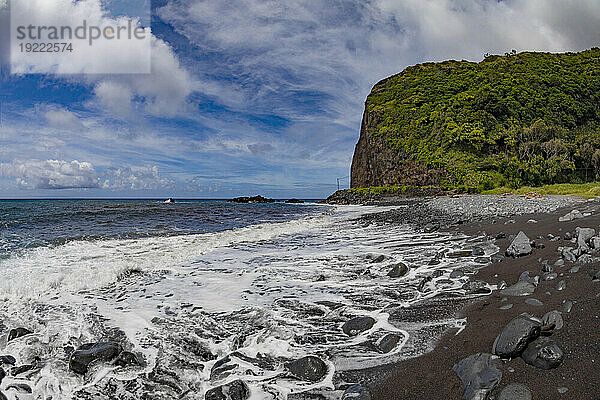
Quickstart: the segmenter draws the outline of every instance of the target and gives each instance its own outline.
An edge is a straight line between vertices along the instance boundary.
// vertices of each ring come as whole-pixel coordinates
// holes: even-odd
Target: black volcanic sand
[[[547,311],[560,310],[564,300],[570,300],[575,303],[570,313],[562,313],[565,325],[561,330],[556,330],[551,337],[561,344],[565,355],[563,364],[555,370],[542,370],[526,364],[520,357],[504,363],[502,382],[492,395],[496,395],[509,383],[522,383],[529,387],[535,399],[600,399],[600,282],[593,282],[587,272],[598,265],[580,265],[579,273],[568,272],[576,264],[565,262],[565,266],[553,268],[560,276],[556,279],[540,283],[533,295],[522,297],[508,297],[507,301],[502,300],[506,297],[497,292],[471,302],[457,312],[458,317],[467,317],[467,327],[456,336],[456,328],[447,333],[438,342],[434,350],[422,356],[386,366],[344,373],[342,378],[347,382],[355,382],[367,385],[372,391],[374,400],[429,399],[462,399],[462,386],[458,377],[452,370],[453,364],[474,353],[491,353],[492,345],[496,337],[510,320],[521,313],[526,312],[541,318]],[[576,227],[590,227],[598,230],[600,226],[600,203],[588,202],[575,207],[564,208],[550,214],[523,215],[512,218],[517,223],[506,223],[507,219],[476,222],[461,226],[460,230],[470,235],[485,233],[492,237],[503,231],[508,237],[523,231],[529,238],[543,243],[546,247],[542,249],[535,249],[532,255],[491,265],[481,270],[471,278],[496,284],[503,280],[510,285],[516,283],[522,271],[529,270],[531,276],[541,275],[542,264],[537,259],[548,260],[551,266],[560,256],[557,251],[558,246],[577,247],[566,239],[555,242],[535,239],[541,235],[545,237],[549,233],[562,237],[565,232],[574,232]],[[573,209],[595,211],[592,216],[570,222],[558,222],[558,218]],[[496,241],[502,255],[510,243],[507,237]],[[526,298],[535,298],[543,302],[544,306],[532,306],[525,303]],[[558,282],[564,279],[567,284],[566,289],[558,292],[555,288]],[[500,310],[499,307],[508,303],[515,304],[510,310]],[[563,386],[569,390],[562,394],[557,391]],[[538,220],[536,224],[527,223],[531,219]],[[438,312],[433,308],[429,312]]]

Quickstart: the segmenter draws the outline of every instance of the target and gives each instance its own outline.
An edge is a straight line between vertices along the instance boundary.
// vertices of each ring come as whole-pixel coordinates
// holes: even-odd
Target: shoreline
[[[563,364],[556,369],[542,370],[528,365],[519,357],[503,363],[503,376],[499,386],[491,395],[496,395],[509,383],[521,383],[527,385],[536,399],[572,399],[591,398],[600,388],[597,356],[600,352],[600,343],[597,339],[600,326],[598,311],[600,303],[598,283],[593,282],[588,272],[597,264],[582,265],[566,261],[563,267],[553,267],[558,274],[557,279],[540,282],[533,295],[521,297],[507,297],[497,291],[451,308],[449,313],[468,320],[464,330],[451,329],[444,333],[429,353],[393,364],[362,370],[342,372],[342,381],[363,384],[371,390],[374,400],[409,399],[461,399],[463,390],[460,380],[452,369],[454,364],[474,353],[491,353],[493,341],[511,319],[524,312],[541,318],[548,311],[561,310],[563,299],[576,303],[570,313],[563,313],[565,326],[553,333],[552,338],[562,345],[565,356]],[[444,219],[438,225],[440,230],[454,229],[473,237],[484,233],[492,239],[502,233],[495,241],[502,255],[510,244],[509,237],[523,231],[531,239],[544,244],[545,248],[536,248],[531,255],[515,259],[509,258],[481,269],[470,280],[481,280],[493,285],[506,281],[509,286],[517,282],[522,272],[528,270],[532,276],[541,275],[542,261],[547,260],[551,266],[560,258],[558,246],[576,246],[566,240],[549,241],[547,235],[562,236],[567,232],[573,232],[578,227],[589,227],[597,230],[600,225],[600,202],[578,200],[579,204],[568,204],[553,211],[528,213],[515,216],[481,216],[474,221],[449,224]],[[593,212],[591,216],[568,222],[558,222],[559,218],[574,209]],[[524,302],[528,297],[542,301],[543,306],[533,306]],[[555,288],[560,280],[566,281],[566,289],[559,291]],[[498,308],[513,303],[512,309],[504,310]],[[580,267],[578,272],[569,272],[575,264]],[[559,390],[569,389],[562,394]]]

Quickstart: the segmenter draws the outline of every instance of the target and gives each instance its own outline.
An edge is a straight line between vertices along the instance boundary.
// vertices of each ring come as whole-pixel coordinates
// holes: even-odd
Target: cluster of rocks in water
[[[102,342],[98,343],[91,343],[82,345],[71,353],[69,360],[69,369],[74,373],[80,375],[86,375],[91,366],[103,363],[109,363],[117,367],[143,366],[144,362],[140,356],[132,352],[124,350],[120,343],[113,342]],[[40,366],[33,364],[27,364],[17,365],[17,359],[11,355],[0,355],[0,385],[5,377],[17,378],[21,378],[29,372],[40,370]],[[6,339],[7,343],[22,338],[27,339],[28,336],[35,333],[25,327],[18,327],[9,330]],[[22,382],[18,383],[12,383],[5,386],[4,390],[8,392],[12,391],[18,394],[32,394],[32,388],[29,384]],[[4,393],[0,392],[0,400],[7,399]]]
[[[227,201],[231,203],[248,204],[272,203],[276,203],[276,199],[266,198],[260,195],[249,197],[245,196],[241,197],[237,197]],[[288,204],[301,204],[305,201],[295,198],[290,199],[283,201]]]

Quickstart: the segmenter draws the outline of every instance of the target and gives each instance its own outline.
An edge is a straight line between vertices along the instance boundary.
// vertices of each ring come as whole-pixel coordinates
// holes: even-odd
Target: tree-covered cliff
[[[596,48],[579,53],[553,54],[547,53],[513,53],[502,56],[488,56],[480,63],[452,61],[416,65],[378,83],[367,98],[360,139],[355,151],[352,169],[352,186],[431,185],[468,191],[479,191],[505,185],[514,187],[558,183],[591,181],[600,174],[600,49]]]

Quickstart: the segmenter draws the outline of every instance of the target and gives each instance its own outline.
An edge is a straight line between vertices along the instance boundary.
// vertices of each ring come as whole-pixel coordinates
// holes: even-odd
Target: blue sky
[[[215,198],[259,194],[280,198],[294,197],[323,198],[336,189],[336,178],[348,176],[352,153],[358,137],[364,101],[374,83],[415,63],[451,59],[481,60],[484,53],[503,53],[510,50],[576,51],[599,45],[600,4],[595,0],[568,2],[556,0],[506,1],[464,0],[185,0],[152,2],[152,74],[143,75],[10,75],[5,0],[0,0],[0,92],[4,120],[0,130],[0,197],[148,197]],[[114,2],[111,13],[131,12]],[[85,3],[97,3],[101,0],[78,0]]]

